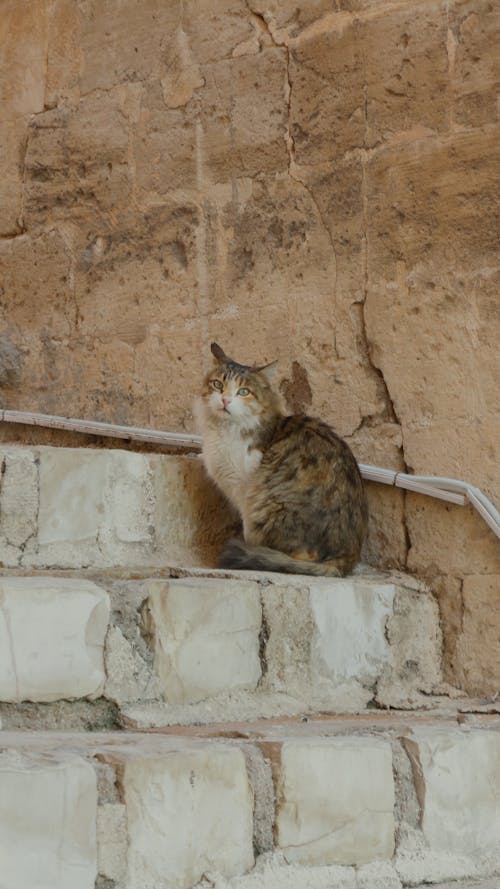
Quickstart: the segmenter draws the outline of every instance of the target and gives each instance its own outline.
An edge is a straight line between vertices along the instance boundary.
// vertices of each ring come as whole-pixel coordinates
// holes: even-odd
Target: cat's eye
[[[217,380],[213,380],[212,383],[213,387],[218,390],[222,390],[223,388],[223,384],[220,380],[216,379]]]
[[[237,395],[244,397],[249,395],[250,394],[250,390],[246,387],[242,387],[237,390]]]

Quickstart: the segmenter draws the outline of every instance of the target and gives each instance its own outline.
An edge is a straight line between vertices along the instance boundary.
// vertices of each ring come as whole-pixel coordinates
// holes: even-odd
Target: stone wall
[[[499,16],[489,0],[349,0],[266,3],[261,0],[31,0],[1,0],[0,37],[4,51],[0,88],[3,114],[0,337],[0,380],[3,406],[171,429],[192,429],[191,406],[213,337],[241,361],[280,359],[281,388],[291,408],[322,414],[351,444],[359,460],[409,471],[455,476],[473,482],[498,503],[500,484],[494,449],[495,358],[499,332],[495,298],[495,158],[499,142],[495,121],[495,34]],[[498,690],[498,547],[494,536],[471,510],[373,486],[370,561],[417,571],[430,581],[440,600],[448,678],[475,694]],[[22,440],[27,431],[3,427],[1,438]]]

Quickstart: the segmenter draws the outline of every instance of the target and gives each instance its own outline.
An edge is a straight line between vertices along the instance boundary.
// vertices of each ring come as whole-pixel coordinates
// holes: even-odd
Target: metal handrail
[[[202,443],[201,436],[185,433],[175,433],[138,427],[131,427],[102,422],[77,419],[13,410],[0,410],[0,422],[15,423],[69,431],[86,434],[152,443],[170,448],[182,448],[197,452],[201,451]],[[461,505],[467,501],[473,506],[495,534],[500,539],[500,513],[480,489],[464,481],[444,477],[416,476],[366,464],[359,463],[360,472],[366,480],[398,487],[421,494]]]

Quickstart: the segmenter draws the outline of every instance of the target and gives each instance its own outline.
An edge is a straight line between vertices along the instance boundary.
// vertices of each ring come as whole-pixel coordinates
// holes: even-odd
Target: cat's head
[[[215,362],[205,379],[202,391],[202,398],[206,409],[212,417],[220,422],[235,423],[244,429],[250,430],[266,422],[272,417],[281,414],[280,399],[271,384],[277,362],[258,367],[243,365],[228,357],[217,343],[211,343],[211,351]]]

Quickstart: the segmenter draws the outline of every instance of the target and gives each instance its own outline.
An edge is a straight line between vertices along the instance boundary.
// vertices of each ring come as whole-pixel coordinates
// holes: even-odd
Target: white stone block
[[[141,454],[116,451],[109,454],[110,462],[109,471],[107,512],[108,526],[119,542],[127,544],[135,543],[145,544],[150,547],[154,546],[154,504],[153,477],[149,458]]]
[[[95,451],[90,449],[40,448],[40,503],[38,523],[38,540],[41,545],[90,543],[92,549],[96,544],[96,535],[103,521],[105,506],[104,496],[109,456],[107,451]]]
[[[33,451],[22,448],[18,450],[13,448],[0,453],[0,461],[2,465],[2,476],[0,480],[0,560],[8,565],[10,561],[4,559],[4,547],[19,548],[25,545],[27,540],[36,533],[36,524],[38,508],[38,468]]]
[[[97,793],[95,772],[89,763],[77,757],[56,762],[43,758],[4,754],[0,756],[0,887],[6,889],[94,889],[96,874],[96,821]]]
[[[288,861],[311,865],[345,864],[354,865],[366,863],[376,859],[391,859],[394,849],[394,790],[391,747],[389,743],[379,739],[354,737],[302,742],[288,742],[283,745],[278,796],[277,832],[279,845]]]
[[[127,889],[157,889],[164,886],[170,889],[190,889],[207,872],[216,871],[227,877],[243,873],[253,866],[253,795],[248,781],[243,752],[227,747],[212,746],[183,752],[172,752],[162,757],[129,761],[125,765],[123,783],[127,808],[129,841]]]
[[[0,578],[0,701],[53,701],[64,698],[97,697],[102,691],[105,679],[103,655],[104,642],[109,616],[109,598],[105,591],[93,583],[78,579],[31,577]]]
[[[259,653],[259,635],[261,623],[261,609],[258,585],[252,581],[206,578],[185,578],[153,584],[149,602],[155,629],[155,665],[169,703],[197,702],[220,692],[238,688],[255,689],[261,675]]]
[[[489,852],[499,851],[497,860],[500,864],[500,732],[481,730],[466,732],[460,730],[424,729],[414,731],[411,739],[405,739],[405,745],[413,761],[417,790],[422,811],[422,830],[430,850],[477,858]]]
[[[118,451],[104,451],[88,449],[40,448],[40,506],[38,524],[39,553],[30,561],[37,565],[77,567],[81,565],[117,565],[154,563],[155,534],[154,521],[154,494],[150,459],[144,455]]]
[[[388,618],[392,615],[395,587],[388,583],[377,583],[357,577],[351,577],[340,580],[321,580],[310,584],[311,607],[316,628],[312,651],[313,663],[319,672],[337,681],[356,679],[364,684],[371,684],[379,677],[385,664],[390,661],[391,654],[385,631]]]

